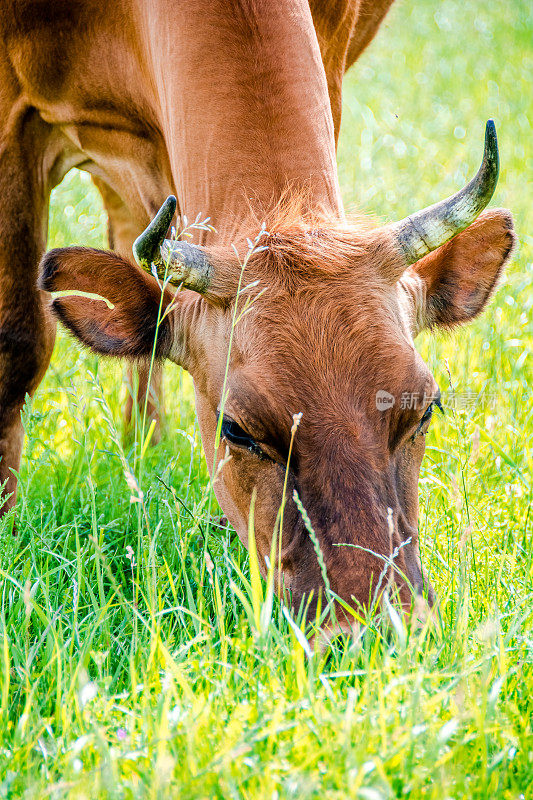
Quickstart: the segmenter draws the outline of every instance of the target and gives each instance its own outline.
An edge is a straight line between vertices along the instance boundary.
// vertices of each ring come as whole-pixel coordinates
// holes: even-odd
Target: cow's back
[[[146,28],[161,23],[180,37],[180,5],[168,0],[116,0],[110,4],[88,0],[5,0],[0,15],[0,36],[17,80],[30,100],[43,107],[58,102],[112,107],[115,112],[123,106],[137,106],[139,119],[146,115],[146,125],[155,125],[154,102],[155,78],[150,73],[150,53],[146,53]],[[340,123],[342,76],[372,39],[393,0],[310,0],[310,7],[326,74],[336,133]]]

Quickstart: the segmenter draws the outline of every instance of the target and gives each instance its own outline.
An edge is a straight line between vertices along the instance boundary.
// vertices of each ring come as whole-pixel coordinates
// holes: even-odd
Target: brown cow
[[[365,605],[373,593],[386,556],[396,549],[397,581],[405,604],[424,586],[417,543],[417,481],[427,427],[439,393],[433,378],[414,348],[413,338],[422,326],[450,326],[476,316],[488,300],[514,243],[510,213],[496,210],[477,217],[490,198],[498,175],[494,127],[488,124],[484,162],[476,178],[460,194],[395,225],[375,229],[363,220],[344,219],[335,164],[335,125],[340,118],[339,77],[349,63],[359,3],[335,4],[339,31],[353,31],[340,37],[342,54],[334,57],[328,24],[317,22],[317,11],[331,4],[315,4],[315,21],[328,74],[327,80],[310,10],[305,0],[181,2],[178,11],[164,0],[122,0],[112,12],[89,2],[47,4],[44,24],[34,3],[17,2],[17,23],[8,38],[12,119],[26,153],[35,146],[40,170],[46,163],[49,186],[71,165],[80,165],[97,175],[109,189],[107,204],[114,207],[113,224],[122,243],[130,240],[164,193],[177,192],[180,213],[209,212],[218,235],[203,234],[198,246],[162,241],[175,207],[170,199],[134,250],[144,269],[170,267],[173,282],[186,288],[175,296],[167,286],[161,302],[168,311],[157,333],[157,355],[186,367],[194,378],[198,416],[209,467],[222,461],[227,447],[231,456],[221,467],[214,487],[224,511],[245,541],[251,497],[256,490],[255,527],[261,566],[269,552],[286,473],[289,486],[283,524],[282,569],[295,604],[322,585],[317,558],[291,494],[296,489],[319,539],[333,592]],[[111,311],[101,301],[78,297],[55,299],[54,311],[80,339],[99,352],[141,359],[151,354],[161,297],[158,281],[123,257],[102,251],[73,248],[49,252],[43,262],[42,287],[47,290],[75,289],[100,293],[115,304]],[[37,252],[38,191],[23,154],[11,140],[12,208],[22,215],[10,232],[12,249],[30,265]],[[28,299],[18,292],[18,305],[10,303],[11,328],[33,358],[32,369],[12,380],[13,391],[38,382],[52,341],[44,335],[44,312],[35,298],[28,318]],[[222,392],[239,277],[252,304],[234,329],[224,402]],[[405,391],[427,397],[426,406],[405,410],[397,403],[383,412],[375,401],[380,390],[399,398]],[[242,257],[264,218],[268,229],[244,269],[229,244],[235,243]],[[16,318],[21,308],[40,336],[40,353]],[[303,414],[287,466],[293,414]],[[3,365],[17,364],[8,335]],[[215,454],[217,419],[222,412],[222,441]],[[19,446],[13,433],[5,447]]]
[[[89,0],[4,0],[0,9],[0,237],[0,481],[4,488],[3,511],[14,505],[23,434],[20,412],[27,391],[32,395],[47,368],[55,337],[55,323],[36,285],[38,261],[45,250],[50,190],[75,166],[90,172],[101,192],[109,218],[110,246],[128,258],[133,242],[170,192],[178,192],[182,212],[210,211],[217,223],[221,241],[230,241],[232,221],[238,226],[246,193],[267,207],[289,180],[298,182],[304,174],[321,169],[322,160],[312,161],[324,130],[331,125],[330,111],[324,104],[324,77],[317,68],[318,53],[305,0],[294,3],[216,1],[208,4],[184,0],[178,6],[170,0],[119,0],[110,4]],[[336,137],[340,121],[342,76],[371,39],[393,0],[311,0],[311,9],[326,68]],[[320,134],[308,130],[312,116],[295,111],[291,121],[310,142],[309,156],[289,165],[285,153],[276,151],[282,131],[282,118],[270,120],[279,102],[291,103],[291,91],[323,117]],[[253,164],[246,153],[233,145],[240,126],[257,139]],[[287,153],[294,146],[295,128],[286,139]],[[253,165],[256,175],[240,181],[247,168]],[[141,399],[145,389],[146,370],[141,367]],[[262,63],[276,70],[272,76],[262,74]],[[326,173],[332,173],[333,153],[329,153]],[[272,130],[272,142],[263,142],[269,125]],[[254,82],[265,89],[260,97],[254,90]],[[256,43],[264,28],[266,41]]]

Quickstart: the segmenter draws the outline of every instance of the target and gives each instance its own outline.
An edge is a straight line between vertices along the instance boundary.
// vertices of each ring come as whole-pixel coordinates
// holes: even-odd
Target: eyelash
[[[418,434],[421,432],[421,428],[432,418],[434,408],[436,407],[443,415],[444,413],[444,409],[441,402],[440,397],[439,397],[431,403],[427,408],[422,417],[413,435],[413,439]]]

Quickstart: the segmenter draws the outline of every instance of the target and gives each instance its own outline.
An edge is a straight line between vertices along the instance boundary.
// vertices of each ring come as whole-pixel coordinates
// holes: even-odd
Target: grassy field
[[[27,434],[18,508],[19,536],[13,537],[9,518],[0,530],[1,608],[0,633],[0,797],[49,798],[349,798],[533,798],[533,513],[533,358],[533,293],[531,179],[533,165],[531,103],[533,8],[527,0],[481,3],[474,0],[403,0],[393,9],[378,38],[346,80],[339,167],[345,201],[384,219],[396,218],[454,192],[479,165],[485,119],[496,118],[503,167],[494,203],[513,209],[521,246],[488,312],[472,326],[449,338],[422,338],[420,348],[442,386],[473,393],[465,407],[455,408],[448,391],[449,413],[434,420],[420,479],[422,556],[440,599],[440,619],[416,631],[394,620],[388,635],[371,623],[356,641],[337,641],[328,653],[313,652],[275,601],[272,610],[250,572],[248,556],[231,530],[217,527],[218,512],[207,515],[208,479],[195,422],[190,378],[174,367],[166,370],[167,431],[163,441],[143,454],[132,443],[122,450],[121,408],[126,392],[120,365],[98,361],[61,332],[49,373],[24,416]],[[86,176],[71,173],[53,195],[49,244],[102,243],[106,224],[97,195]],[[136,475],[140,489],[124,478],[127,470]]]

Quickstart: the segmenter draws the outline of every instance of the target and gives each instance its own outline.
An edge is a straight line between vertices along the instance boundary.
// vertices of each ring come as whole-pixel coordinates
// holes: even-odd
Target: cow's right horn
[[[444,244],[471,224],[488,204],[497,185],[499,170],[499,158],[496,131],[493,120],[489,120],[486,124],[483,161],[475,177],[462,189],[454,195],[414,214],[390,226],[403,253],[407,264],[412,264],[427,254]]]

